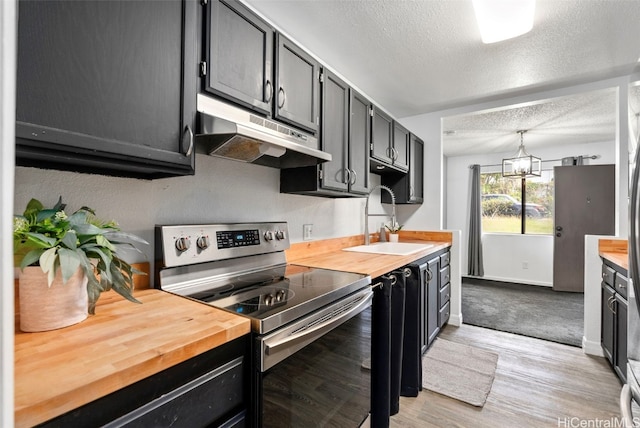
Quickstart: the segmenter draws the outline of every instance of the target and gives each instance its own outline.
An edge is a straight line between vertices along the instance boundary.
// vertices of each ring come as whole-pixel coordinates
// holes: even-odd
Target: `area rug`
[[[483,406],[491,389],[495,375],[498,358],[497,353],[458,343],[437,338],[423,357],[422,362],[423,375],[422,382],[423,388],[436,392],[478,407]]]
[[[584,325],[584,293],[557,292],[548,287],[519,284],[469,278],[462,278],[462,311],[463,323],[556,342],[581,347]]]

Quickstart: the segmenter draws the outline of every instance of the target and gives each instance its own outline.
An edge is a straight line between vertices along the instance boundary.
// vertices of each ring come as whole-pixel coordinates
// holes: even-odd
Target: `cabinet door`
[[[430,345],[439,332],[439,315],[440,311],[439,302],[439,294],[440,290],[439,283],[439,259],[437,258],[428,262],[428,269],[430,273],[428,282],[427,313],[427,319],[428,345]]]
[[[348,162],[351,173],[350,182],[350,192],[357,194],[368,194],[370,190],[369,169],[369,155],[371,136],[371,127],[370,102],[363,96],[351,88],[350,95],[349,148]]]
[[[627,302],[621,295],[616,293],[615,304],[615,341],[614,364],[614,368],[618,376],[623,381],[621,382],[626,383],[627,365],[627,309],[628,307]]]
[[[613,289],[604,283],[602,284],[601,323],[601,341],[603,350],[606,358],[613,364],[614,342],[615,315],[613,311],[613,305],[615,305],[614,298],[615,300],[615,293]]]
[[[18,165],[52,168],[114,175],[150,178],[193,173],[194,159],[192,131],[195,119],[195,105],[197,70],[197,49],[196,28],[197,6],[194,2],[174,0],[161,2],[145,1],[24,1],[19,4],[16,130],[16,156]]]
[[[409,167],[409,132],[405,127],[394,121],[393,147],[392,151],[393,165],[400,170],[407,171]]]
[[[320,65],[315,59],[280,33],[277,34],[276,71],[275,116],[281,120],[315,134],[318,130],[319,110],[318,90]]]
[[[371,157],[381,162],[391,165],[393,162],[392,154],[393,134],[393,122],[392,118],[377,107],[373,106],[371,153]]]
[[[274,90],[272,77],[273,67],[274,31],[272,27],[258,17],[242,4],[233,0],[212,0],[207,3],[206,16],[205,44],[207,71],[205,81],[205,90],[243,105],[266,115],[271,115],[271,102]]]
[[[321,185],[325,188],[347,191],[349,174],[347,168],[348,122],[349,86],[328,70],[324,70],[322,88],[322,123],[320,137],[322,150],[332,155],[332,161],[321,164],[322,176]]]
[[[424,173],[424,142],[411,133],[410,140],[410,156],[409,154],[410,164],[408,178],[408,202],[415,203],[423,203]]]

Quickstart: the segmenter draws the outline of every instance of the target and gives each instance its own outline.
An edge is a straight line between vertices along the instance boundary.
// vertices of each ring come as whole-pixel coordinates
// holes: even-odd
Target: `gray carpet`
[[[584,310],[584,293],[555,292],[549,287],[536,286],[467,278],[462,279],[462,314],[464,323],[556,342],[579,347],[582,343]]]
[[[481,349],[468,345],[437,338],[423,358],[422,363],[423,376],[422,383],[424,388],[456,399],[478,407],[483,406],[492,387],[498,360],[498,353]]]

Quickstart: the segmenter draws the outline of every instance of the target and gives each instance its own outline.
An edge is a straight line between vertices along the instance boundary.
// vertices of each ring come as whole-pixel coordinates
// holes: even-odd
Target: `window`
[[[482,226],[483,232],[496,233],[547,234],[553,234],[553,195],[554,191],[553,170],[542,171],[542,176],[524,179],[503,178],[500,173],[481,173],[482,209]],[[525,197],[525,208],[523,213],[522,207],[523,193]]]

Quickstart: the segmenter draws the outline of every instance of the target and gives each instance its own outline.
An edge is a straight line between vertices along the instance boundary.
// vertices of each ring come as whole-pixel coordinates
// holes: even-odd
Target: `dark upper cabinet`
[[[387,174],[382,176],[381,183],[391,188],[395,195],[397,204],[419,204],[423,203],[424,175],[424,145],[423,141],[413,134],[410,134],[409,157],[409,170],[407,174]],[[383,192],[381,201],[385,203],[390,203],[391,199],[388,193]]]
[[[205,5],[205,46],[206,60],[200,69],[204,77],[204,91],[233,102],[268,117],[274,118],[315,135],[319,130],[319,84],[320,64],[309,54],[280,33],[237,0],[210,0]]]
[[[388,165],[392,165],[393,161],[391,149],[393,145],[393,118],[375,106],[373,106],[372,121],[372,130],[370,154],[371,158],[371,172],[378,173]]]
[[[23,1],[19,3],[16,127],[16,164],[20,165],[113,175],[152,178],[194,173],[193,127],[195,122],[197,82],[197,4],[191,1]]]
[[[394,174],[407,172],[409,163],[409,131],[401,125],[393,120],[393,118],[374,106],[372,124],[371,163],[370,168],[371,172],[383,175],[389,173]]]
[[[320,64],[310,55],[281,34],[279,32],[276,36],[276,66],[275,70],[276,82],[274,95],[275,103],[274,109],[276,118],[295,126],[300,127],[315,134],[318,130],[319,118],[319,100],[318,96],[320,71]]]
[[[393,165],[397,168],[406,171],[409,169],[409,155],[410,133],[405,127],[394,121],[393,148],[392,147]]]
[[[350,111],[349,126],[349,166],[350,176],[349,180],[350,190],[351,194],[360,194],[364,195],[368,194],[371,189],[369,175],[369,155],[371,136],[371,104],[367,98],[350,88],[349,107]]]
[[[369,187],[369,179],[368,158],[370,129],[370,104],[368,100],[353,90],[343,81],[326,68],[322,71],[321,96],[321,111],[320,142],[322,150],[332,155],[332,161],[315,166],[281,170],[281,192],[305,194],[330,197],[346,197],[367,194]]]
[[[322,88],[322,120],[320,137],[322,150],[332,155],[332,161],[319,165],[321,171],[320,184],[323,188],[348,191],[350,175],[348,161],[349,128],[348,124],[349,104],[349,86],[328,70],[323,70]]]
[[[205,75],[205,91],[238,103],[265,115],[271,116],[274,92],[273,75],[274,41],[275,33],[272,27],[253,13],[240,2],[220,0],[207,2],[205,16],[205,48],[207,69]]]

